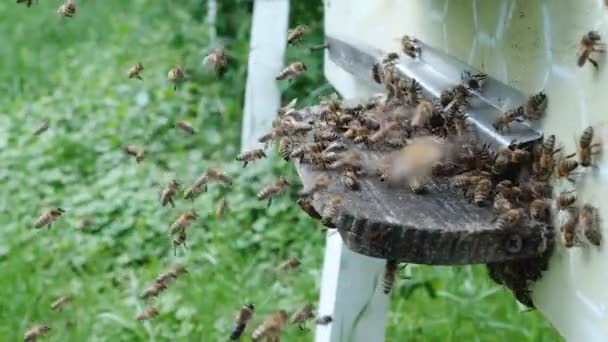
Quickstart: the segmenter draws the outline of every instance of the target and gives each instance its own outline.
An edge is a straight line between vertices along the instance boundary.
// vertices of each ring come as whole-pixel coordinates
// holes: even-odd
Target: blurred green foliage
[[[224,341],[232,326],[235,310],[248,301],[256,304],[257,319],[279,307],[292,311],[305,302],[317,302],[325,232],[294,205],[296,188],[268,208],[255,199],[255,193],[275,176],[284,175],[295,181],[298,177],[290,166],[275,156],[242,169],[233,159],[238,153],[252,3],[243,1],[219,1],[217,29],[221,42],[209,42],[204,1],[132,0],[81,1],[75,19],[62,19],[54,12],[59,1],[42,1],[29,9],[9,1],[0,2],[0,142],[0,299],[0,341],[18,341],[26,329],[36,322],[47,322],[53,328],[44,341]],[[435,268],[408,266],[412,280],[400,280],[393,297],[387,335],[388,341],[504,341],[508,340],[553,341],[560,338],[536,312],[522,313],[510,294],[488,280],[482,267]],[[179,200],[175,209],[160,207],[158,199],[162,186],[173,177],[187,184],[209,166],[221,166],[236,179],[231,190],[216,186],[193,203]],[[294,47],[287,52],[287,60],[300,59],[310,66],[307,75],[294,83],[281,85],[286,101],[296,96],[306,105],[332,90],[322,77],[322,56]],[[188,264],[190,271],[154,302],[162,314],[155,320],[141,324],[132,318],[145,304],[137,296],[157,275],[176,263]],[[194,206],[202,217],[190,231],[188,252],[180,249],[175,257],[167,236],[167,227],[180,213]],[[308,23],[316,30],[303,45],[322,42],[322,4],[318,1],[293,1],[291,24]],[[221,80],[200,65],[203,55],[219,44],[226,44],[231,57],[229,70]],[[68,210],[49,230],[32,230],[33,221],[45,207],[58,205]],[[176,63],[184,64],[189,80],[175,93],[165,79],[167,71]],[[278,276],[271,271],[279,262],[295,255],[303,261],[300,272]],[[121,148],[131,143],[145,146],[149,157],[139,165],[125,156]],[[75,297],[63,312],[52,312],[48,304],[64,293]],[[312,341],[312,333],[291,327],[285,335],[285,341]],[[143,82],[126,78],[126,70],[137,61],[144,62]],[[225,194],[230,206],[219,222],[213,214],[216,200]],[[191,120],[198,133],[192,137],[174,128],[177,119]],[[50,120],[50,129],[37,138],[30,133],[43,120]]]

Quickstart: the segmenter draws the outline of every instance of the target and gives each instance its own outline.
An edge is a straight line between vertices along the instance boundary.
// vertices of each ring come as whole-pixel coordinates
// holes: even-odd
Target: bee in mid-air
[[[49,325],[43,324],[39,324],[35,325],[29,329],[24,333],[24,342],[36,342],[38,339],[40,337],[47,333],[50,329]]]
[[[403,52],[408,56],[412,58],[416,58],[420,53],[420,48],[418,45],[418,40],[415,38],[408,35],[404,35],[401,39],[401,47]]]
[[[168,282],[160,282],[156,281],[151,285],[144,290],[141,296],[142,299],[146,299],[154,297],[156,297],[162,292],[168,288]]]
[[[493,124],[494,129],[501,133],[508,129],[513,122],[520,122],[524,120],[521,118],[524,114],[523,107],[518,107],[518,108],[505,112],[498,117]]]
[[[277,267],[277,271],[282,272],[282,271],[286,271],[296,269],[301,265],[301,261],[297,258],[291,258],[283,262]]]
[[[304,326],[305,323],[309,320],[313,318],[314,318],[314,311],[313,313],[314,308],[312,304],[305,304],[300,308],[291,316],[290,323],[295,325],[296,323],[299,327],[299,328],[303,330]]]
[[[65,17],[70,17],[70,18],[74,16],[76,12],[76,6],[73,1],[74,0],[67,0],[65,3],[60,6],[57,12],[62,16]]]
[[[170,69],[167,75],[168,80],[174,85],[174,90],[178,90],[177,89],[178,84],[182,82],[185,78],[184,68],[180,65],[176,65],[174,68]]]
[[[388,295],[391,291],[396,277],[396,275],[398,268],[398,262],[395,260],[387,260],[386,262],[384,275],[382,284],[383,288],[383,293]]]
[[[596,246],[600,246],[602,238],[600,229],[599,224],[599,217],[597,209],[589,204],[585,204],[579,211],[579,216],[578,220],[583,234],[589,242]]]
[[[44,120],[34,131],[32,135],[37,136],[48,130],[50,123],[48,120]]]
[[[135,319],[140,321],[144,320],[148,320],[156,318],[159,314],[159,312],[156,308],[152,307],[145,307],[147,308],[143,309],[140,313],[136,314]]]
[[[322,212],[322,216],[321,223],[329,228],[335,228],[334,222],[339,210],[343,203],[343,198],[337,195],[333,195],[329,200],[324,206]]]
[[[212,66],[217,74],[222,75],[228,62],[226,53],[224,49],[220,48],[208,54],[203,60],[203,64]]]
[[[266,337],[267,341],[276,341],[279,336],[282,329],[287,325],[289,317],[286,311],[281,310],[272,314],[265,319],[263,323],[256,327],[252,334],[252,341],[259,341],[262,337]]]
[[[208,181],[218,181],[222,183],[227,186],[232,186],[232,181],[228,175],[221,169],[212,167],[206,170],[195,182],[195,184],[202,184]]]
[[[167,204],[171,204],[172,207],[175,207],[174,200],[176,193],[180,186],[181,186],[179,182],[174,179],[170,180],[163,190],[161,196],[161,204],[164,208]]]
[[[292,29],[288,30],[287,37],[287,41],[288,45],[294,45],[298,43],[302,40],[303,36],[309,32],[310,32],[310,27],[306,25],[299,25]]]
[[[205,183],[197,185],[197,183],[184,191],[184,199],[189,199],[192,201],[202,194],[203,193],[207,191],[207,185],[208,184]]]
[[[71,297],[69,296],[61,296],[61,297],[54,301],[50,306],[52,310],[61,311],[67,304],[71,302]]]
[[[187,133],[191,134],[195,134],[196,133],[193,127],[193,126],[190,122],[183,120],[177,120],[176,123],[176,127]]]
[[[126,154],[135,158],[136,162],[141,162],[145,157],[145,150],[141,147],[134,145],[128,145],[124,147],[124,150]]]
[[[61,208],[53,208],[43,212],[37,219],[34,224],[34,228],[38,229],[43,227],[47,226],[49,230],[51,228],[51,224],[65,212],[65,210]]]
[[[320,325],[327,325],[334,321],[333,320],[332,316],[328,315],[324,315],[319,317],[315,320],[315,324]]]
[[[275,79],[278,80],[292,79],[296,77],[302,73],[307,70],[307,66],[304,63],[300,62],[293,62],[285,68],[277,75]]]
[[[230,340],[238,340],[244,331],[248,323],[252,317],[255,309],[253,304],[247,304],[241,307],[237,313],[234,326],[230,335]]]
[[[592,144],[594,133],[593,127],[589,125],[583,132],[577,144],[577,149],[579,160],[580,165],[584,167],[589,167],[593,165],[592,162],[593,156],[600,154],[600,150],[592,150],[595,148],[600,148],[602,144],[596,143],[597,144]]]
[[[284,190],[291,183],[284,178],[280,178],[270,185],[262,189],[257,195],[258,200],[268,200],[267,206],[270,206],[272,201],[272,197]]]
[[[180,215],[178,219],[170,226],[170,232],[172,235],[176,234],[181,231],[185,231],[194,221],[200,217],[194,210],[188,210]]]
[[[579,48],[577,52],[577,64],[580,68],[585,64],[587,60],[597,69],[599,67],[597,61],[591,58],[591,54],[595,52],[597,53],[601,53],[605,52],[604,44],[600,42],[601,37],[597,31],[590,31],[581,38],[579,45]]]
[[[538,120],[543,116],[547,106],[547,101],[548,103],[547,97],[545,93],[541,91],[538,93],[529,97],[524,107],[524,117],[531,120]]]
[[[544,180],[548,179],[553,173],[555,165],[554,155],[562,150],[561,148],[555,149],[555,135],[549,135],[543,142],[540,153],[537,159],[533,164],[533,169],[537,178]]]
[[[143,80],[143,79],[140,74],[144,69],[143,63],[139,62],[137,63],[128,69],[127,74],[129,79],[134,78],[141,80]]]
[[[236,160],[239,161],[243,162],[243,169],[247,166],[249,162],[252,162],[259,159],[266,158],[267,156],[264,151],[265,150],[259,149],[255,149],[253,150],[247,151],[240,154],[236,157]]]
[[[168,284],[171,280],[175,280],[176,279],[183,274],[188,273],[188,272],[185,266],[181,265],[176,265],[174,268],[169,271],[161,274],[156,278],[155,282],[157,283],[161,283]]]

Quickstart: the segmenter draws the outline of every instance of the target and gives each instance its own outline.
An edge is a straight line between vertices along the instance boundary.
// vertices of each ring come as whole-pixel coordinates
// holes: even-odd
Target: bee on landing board
[[[282,191],[291,183],[284,178],[280,178],[270,185],[262,189],[257,195],[258,200],[268,200],[267,206],[271,206],[272,198]]]
[[[572,176],[576,174],[573,171],[577,168],[579,164],[576,160],[568,159],[576,156],[575,152],[574,154],[568,155],[563,158],[559,159],[556,166],[557,177],[566,179],[574,184],[575,180]]]
[[[256,327],[252,334],[252,341],[259,341],[262,337],[266,337],[266,339],[271,341],[276,339],[280,334],[283,329],[287,324],[289,318],[287,312],[283,310],[281,310],[272,314],[265,319],[263,323]]]
[[[236,157],[236,160],[239,161],[243,162],[243,168],[245,168],[248,164],[249,163],[255,161],[259,159],[266,158],[267,156],[264,151],[265,150],[259,149],[255,149],[253,150],[247,151],[240,154]]]
[[[577,66],[582,67],[588,60],[597,70],[599,67],[598,62],[591,58],[592,53],[605,53],[604,43],[600,43],[601,37],[597,31],[590,31],[581,38],[579,44],[579,48],[577,52]]]
[[[166,282],[155,282],[144,290],[141,296],[141,299],[146,299],[154,297],[157,297],[162,292],[168,288],[168,283]]]
[[[255,309],[253,304],[247,304],[241,307],[237,313],[234,326],[230,335],[230,340],[238,340],[244,331],[248,323],[252,317]]]
[[[314,312],[313,313],[314,308],[312,304],[306,304],[301,307],[291,316],[290,322],[293,326],[297,324],[300,329],[304,331],[304,326],[306,322],[315,317]]]
[[[486,79],[487,75],[483,73],[477,73],[473,74],[468,71],[463,71],[461,75],[461,79],[464,85],[470,90],[478,92],[481,92],[485,84]]]
[[[181,186],[179,182],[174,179],[173,179],[166,185],[162,192],[161,197],[161,204],[164,208],[167,204],[171,204],[171,205],[174,209],[175,205],[174,202],[174,198],[177,192],[177,191],[180,187]]]
[[[51,228],[51,224],[65,212],[65,210],[61,208],[55,208],[44,211],[40,216],[39,216],[35,222],[34,227],[36,229],[43,228],[41,227],[47,226],[49,230]]]
[[[128,69],[127,74],[128,78],[130,79],[135,78],[139,80],[143,80],[143,79],[140,74],[144,69],[143,63],[139,62],[137,63]]]
[[[38,338],[50,331],[50,327],[48,325],[44,324],[38,324],[36,325],[35,325],[29,329],[24,333],[24,342],[35,342],[39,339]]]
[[[74,0],[68,0],[63,4],[61,5],[57,11],[61,16],[70,18],[74,16],[76,13],[76,6],[73,1]]]
[[[593,166],[593,156],[599,155],[601,151],[597,149],[595,151],[594,148],[601,148],[601,144],[597,143],[595,144],[591,143],[593,142],[594,131],[592,126],[588,126],[582,133],[580,138],[577,143],[577,151],[579,159],[579,164],[584,167],[588,167]]]
[[[548,221],[549,213],[549,205],[542,199],[534,199],[530,204],[530,217],[535,220],[543,222],[547,222]]]
[[[61,297],[54,301],[51,305],[51,309],[57,311],[61,311],[65,306],[71,302],[71,297],[69,296],[61,296]]]
[[[140,312],[141,313],[136,314],[135,319],[141,321],[146,320],[150,320],[155,318],[159,315],[159,311],[155,308],[151,307],[147,307]]]
[[[174,90],[177,90],[177,85],[184,81],[185,77],[184,68],[179,64],[174,67],[170,69],[167,75],[168,80],[174,85]]]
[[[289,80],[293,79],[301,74],[307,70],[307,66],[304,63],[300,62],[293,62],[285,68],[277,75],[275,79],[278,80],[285,80],[285,79]]]
[[[305,34],[309,33],[310,31],[310,27],[306,25],[299,25],[294,28],[289,30],[288,29],[287,37],[287,41],[288,45],[295,45],[301,41]]]
[[[203,64],[206,65],[212,66],[218,75],[222,75],[225,70],[226,66],[228,62],[226,53],[224,49],[220,48],[208,54],[203,60]]]

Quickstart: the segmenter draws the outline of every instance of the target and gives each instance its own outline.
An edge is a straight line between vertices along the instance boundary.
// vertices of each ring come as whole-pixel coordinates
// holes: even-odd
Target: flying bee
[[[551,135],[545,139],[541,147],[541,151],[539,156],[533,165],[533,169],[537,177],[541,179],[546,179],[552,175],[555,166],[555,162],[554,155],[562,150],[560,148],[555,150],[555,135]]]
[[[238,340],[244,331],[248,323],[251,319],[253,315],[255,309],[253,304],[247,304],[241,307],[237,313],[235,321],[234,326],[230,335],[230,340]]]
[[[401,46],[402,50],[405,54],[411,58],[416,58],[420,53],[420,48],[418,45],[418,41],[417,39],[413,37],[408,35],[404,35],[401,39]]]
[[[463,71],[461,75],[461,79],[466,87],[472,91],[481,92],[486,81],[487,75],[483,73],[478,73],[472,74],[468,71]]]
[[[178,182],[174,179],[170,180],[163,190],[161,196],[161,204],[164,208],[167,204],[171,204],[173,208],[175,207],[174,200],[176,193],[180,186],[180,183]]]
[[[309,33],[310,31],[310,27],[306,25],[299,25],[294,28],[295,29],[288,30],[287,37],[287,41],[288,45],[295,45],[301,41],[305,34]]]
[[[468,106],[468,97],[470,96],[470,92],[468,88],[462,84],[458,84],[449,90],[444,92],[440,97],[440,102],[442,106],[446,100],[448,102],[443,109],[444,112],[449,113],[455,111],[461,111],[464,107]],[[441,98],[443,95],[443,99]]]
[[[531,120],[537,120],[541,118],[544,114],[548,102],[547,97],[545,93],[541,91],[538,93],[529,97],[524,107],[524,117]]]
[[[588,167],[592,166],[592,162],[593,156],[600,154],[600,150],[593,150],[593,148],[600,148],[602,144],[596,143],[597,144],[592,144],[594,133],[593,127],[589,125],[583,132],[577,144],[577,149],[579,160],[580,165],[584,167]]]
[[[599,247],[601,244],[601,232],[599,226],[599,216],[596,208],[586,203],[579,211],[579,216],[578,220],[583,234],[587,239],[591,243]]]
[[[134,145],[128,145],[124,147],[124,149],[125,153],[130,156],[134,157],[137,163],[141,162],[145,157],[146,153],[144,149],[141,147]]]
[[[226,211],[227,206],[227,202],[224,196],[218,202],[215,211],[216,220],[220,220],[223,216],[225,209]]]
[[[558,178],[564,178],[568,180],[574,184],[575,179],[571,176],[574,175],[573,171],[578,167],[578,163],[576,160],[568,159],[576,155],[574,154],[566,156],[565,158],[559,160],[556,167]]]
[[[37,136],[48,130],[50,123],[48,120],[44,120],[34,131],[32,135]]]
[[[286,311],[281,310],[272,314],[265,319],[263,323],[256,327],[252,334],[252,341],[259,341],[262,337],[266,337],[267,341],[276,341],[282,329],[287,325],[289,317]]]
[[[496,119],[493,124],[494,129],[500,133],[504,133],[504,130],[509,128],[513,122],[520,122],[524,120],[521,118],[524,114],[523,107],[518,107],[518,108],[505,112]]]
[[[501,180],[496,186],[496,193],[501,195],[510,201],[517,204],[520,200],[521,194],[521,189],[517,186],[513,185],[513,183],[509,180]]]
[[[323,219],[322,218],[322,217],[317,211],[314,207],[311,202],[311,198],[309,197],[300,197],[297,201],[297,203],[304,212],[314,219],[319,220]]]
[[[425,100],[421,100],[417,106],[413,117],[411,122],[411,126],[415,129],[423,128],[428,126],[430,120],[433,113],[433,107],[431,102]]]
[[[302,197],[309,197],[313,195],[313,194],[317,192],[326,190],[329,187],[330,181],[329,177],[324,173],[317,175],[313,181],[313,183],[307,190],[303,190],[298,194]]]
[[[47,333],[50,329],[49,325],[43,324],[38,324],[36,325],[35,325],[29,329],[24,333],[24,341],[27,342],[36,342],[38,339],[40,337]]]
[[[167,78],[174,86],[174,90],[177,90],[177,87],[179,83],[183,82],[184,78],[185,80],[185,75],[184,70],[182,66],[178,64],[168,71]]]
[[[324,150],[325,146],[325,144],[320,142],[316,143],[307,143],[293,149],[290,155],[290,157],[294,159],[299,157],[301,161],[302,160],[305,154],[311,154],[320,153]]]
[[[267,157],[263,149],[255,149],[253,150],[247,151],[240,154],[236,157],[236,160],[239,161],[243,162],[243,168],[245,168],[248,164],[250,162]]]
[[[322,216],[321,223],[329,228],[335,228],[334,220],[335,220],[339,210],[343,203],[343,198],[334,194],[324,206],[322,212]]]
[[[282,272],[297,269],[301,264],[300,260],[297,258],[291,258],[283,262],[277,267],[277,271]]]
[[[520,188],[525,201],[530,201],[534,199],[547,198],[552,197],[553,188],[548,182],[528,181],[529,182],[520,183]]]
[[[206,65],[212,66],[217,74],[222,74],[228,62],[226,53],[223,48],[219,48],[209,53],[203,60],[203,64]]]
[[[495,225],[497,229],[504,229],[512,227],[518,224],[522,217],[520,210],[516,209],[511,209],[501,214],[495,219]]]
[[[189,199],[192,201],[202,194],[203,193],[207,191],[207,185],[205,184],[201,184],[199,185],[195,185],[189,188],[184,191],[184,199]]]
[[[176,127],[187,133],[191,134],[195,134],[196,133],[193,127],[193,126],[190,122],[183,120],[177,120],[176,123]]]
[[[601,37],[597,31],[590,31],[581,38],[579,45],[579,48],[577,52],[577,64],[580,68],[585,64],[587,60],[598,70],[598,64],[595,60],[590,57],[592,53],[605,53],[604,44],[600,42]]]
[[[17,4],[21,3],[25,3],[27,7],[31,7],[32,3],[33,5],[33,0],[17,0],[16,2]]]
[[[498,214],[501,214],[513,209],[512,203],[501,194],[497,194],[494,199],[494,204],[493,206],[495,210]]]
[[[268,199],[268,206],[270,206],[273,197],[282,191],[288,186],[292,184],[284,178],[280,178],[272,184],[262,189],[257,195],[258,200],[264,200]]]
[[[174,250],[174,254],[176,257],[177,253],[177,248],[182,245],[183,245],[185,249],[188,249],[187,242],[186,244],[187,238],[187,233],[185,229],[178,231],[174,234],[173,233],[172,242]]]
[[[53,222],[58,218],[64,213],[65,213],[65,210],[61,208],[53,208],[43,212],[37,219],[34,224],[34,228],[37,229],[41,228],[48,225],[48,229],[50,229]]]
[[[579,240],[577,234],[578,214],[578,209],[575,207],[571,207],[566,210],[560,211],[558,214],[558,222],[563,243],[566,248],[571,248],[578,244]]]
[[[185,266],[181,265],[176,265],[174,268],[169,271],[159,275],[154,282],[158,283],[167,284],[172,280],[176,279],[183,274],[188,273],[188,272]]]
[[[398,268],[398,262],[395,260],[387,260],[386,262],[384,275],[382,284],[383,288],[383,293],[388,295],[391,291],[396,277],[396,275]]]
[[[71,302],[71,297],[69,296],[61,296],[50,305],[52,306],[50,306],[52,310],[61,311],[63,308],[64,307]]]
[[[492,190],[492,182],[487,178],[482,178],[475,187],[473,195],[473,200],[475,204],[479,206],[483,206],[488,198]]]
[[[326,315],[319,317],[315,320],[315,324],[320,325],[326,325],[330,324],[333,320],[333,318],[329,315]]]
[[[305,304],[300,308],[291,316],[290,323],[295,325],[296,323],[303,331],[303,327],[306,322],[311,319],[314,318],[314,311],[313,313],[314,308],[312,304]]]
[[[287,79],[289,80],[293,79],[302,73],[307,70],[307,66],[304,63],[300,62],[293,62],[285,68],[277,75],[275,79],[278,80],[283,80]]]
[[[400,124],[395,121],[390,121],[388,124],[378,130],[370,136],[368,140],[372,144],[376,144],[383,140],[385,140],[389,133],[395,130],[399,129],[399,125]]]
[[[74,16],[76,12],[76,6],[73,1],[74,0],[67,0],[65,3],[60,6],[57,12],[62,16],[64,17],[68,17],[70,18]]]
[[[572,206],[576,200],[576,196],[574,195],[570,192],[561,192],[555,200],[558,211],[565,211],[572,207]]]
[[[291,139],[287,137],[284,137],[280,140],[279,145],[279,153],[281,157],[282,158],[286,161],[288,161],[289,160],[294,147],[294,145]]]
[[[141,299],[146,299],[154,297],[157,297],[162,292],[168,288],[168,282],[154,282],[153,284],[146,288],[143,292],[141,296]]]
[[[361,187],[360,183],[354,171],[348,168],[344,169],[341,177],[340,180],[345,187],[350,190],[356,191],[360,189]]]
[[[157,317],[159,315],[159,311],[156,308],[152,307],[147,307],[140,312],[141,313],[136,314],[135,319],[140,321],[153,319]]]
[[[170,227],[170,235],[174,235],[182,231],[184,231],[198,219],[199,215],[193,210],[188,210],[180,215],[176,220]]]
[[[128,78],[130,79],[135,78],[140,80],[144,80],[143,79],[140,74],[144,69],[143,63],[139,62],[137,63],[128,69],[127,74]]]
[[[535,220],[543,222],[547,222],[549,215],[549,205],[542,199],[534,199],[530,204],[530,217]]]

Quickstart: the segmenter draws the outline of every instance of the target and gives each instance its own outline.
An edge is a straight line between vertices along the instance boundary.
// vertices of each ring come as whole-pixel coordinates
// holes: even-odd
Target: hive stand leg
[[[336,229],[330,229],[327,234],[320,292],[320,299],[317,311],[318,316],[331,315],[333,319],[332,323],[325,325],[318,325],[315,334],[315,342],[337,342],[346,341],[357,342],[384,341],[385,335],[386,314],[389,308],[389,296],[382,293],[381,282],[384,272],[385,260],[367,257],[350,251],[344,244]]]

